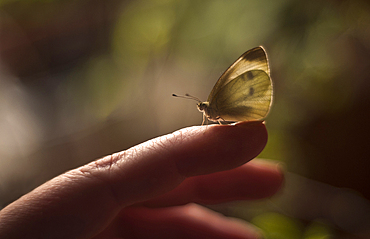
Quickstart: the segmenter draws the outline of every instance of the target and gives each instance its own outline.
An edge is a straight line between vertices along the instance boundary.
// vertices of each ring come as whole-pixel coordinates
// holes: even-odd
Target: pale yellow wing
[[[268,63],[267,55],[263,47],[260,46],[249,50],[246,52],[235,61],[222,75],[218,80],[212,90],[209,96],[207,102],[211,102],[214,97],[224,86],[237,77],[243,74],[248,71],[253,70],[261,70],[265,72],[270,75]]]
[[[253,70],[245,72],[245,73],[230,81],[220,89],[210,102],[209,107],[214,111],[225,121],[239,121],[258,120],[267,116],[272,102],[272,97],[273,93],[272,82],[267,72],[263,70]]]

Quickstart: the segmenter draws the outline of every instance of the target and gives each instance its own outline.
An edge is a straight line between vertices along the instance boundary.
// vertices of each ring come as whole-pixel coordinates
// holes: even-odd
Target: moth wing
[[[267,116],[271,105],[273,92],[271,79],[267,72],[263,70],[252,70],[244,73],[229,82],[217,92],[210,103],[209,107],[216,111],[221,118],[226,121],[239,121],[258,120]]]
[[[261,46],[249,50],[239,57],[221,76],[216,83],[211,92],[209,96],[207,102],[211,102],[214,97],[224,86],[237,77],[243,74],[248,71],[255,70],[261,70],[265,72],[270,75],[268,63],[267,55],[263,47]]]

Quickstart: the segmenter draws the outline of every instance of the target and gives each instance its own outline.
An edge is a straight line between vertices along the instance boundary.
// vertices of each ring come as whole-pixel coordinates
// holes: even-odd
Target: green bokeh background
[[[351,1],[243,0],[179,0],[140,0],[136,1],[102,0],[35,0],[29,1],[1,0],[0,8],[0,207],[4,206],[56,175],[108,154],[123,150],[151,138],[172,132],[183,127],[201,124],[202,116],[196,109],[194,102],[171,97],[172,93],[193,95],[205,100],[221,73],[246,50],[262,44],[267,50],[274,84],[274,103],[266,122],[269,133],[269,142],[259,157],[282,162],[287,170],[286,185],[281,193],[273,198],[256,202],[238,202],[213,206],[214,210],[249,221],[262,229],[267,238],[370,238],[369,133],[370,95],[370,4],[360,0]]]

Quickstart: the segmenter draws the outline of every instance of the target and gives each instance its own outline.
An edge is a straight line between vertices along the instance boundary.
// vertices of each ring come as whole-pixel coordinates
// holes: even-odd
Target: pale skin
[[[267,141],[267,132],[263,122],[246,122],[235,125],[199,126],[184,129],[146,142],[124,151],[105,157],[56,177],[15,201],[0,211],[0,238],[150,238],[262,238],[259,230],[243,221],[226,217],[204,208],[200,204],[214,204],[239,200],[255,200],[273,196],[280,188],[283,182],[283,174],[281,168],[276,164],[258,160],[250,161],[261,152]]]

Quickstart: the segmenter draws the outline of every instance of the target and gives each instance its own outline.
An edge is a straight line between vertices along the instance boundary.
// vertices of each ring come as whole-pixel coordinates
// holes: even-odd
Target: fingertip
[[[284,186],[285,178],[285,168],[283,163],[270,160],[262,159],[259,158],[252,161],[248,164],[250,168],[250,174],[256,174],[259,178],[264,180],[260,180],[260,184],[258,188],[263,188],[263,191],[255,190],[261,193],[260,197],[270,197],[276,194]],[[259,176],[263,174],[263,177]]]
[[[267,142],[268,136],[264,121],[250,121],[248,122],[241,122],[234,125],[224,125],[206,126],[202,127],[198,134],[192,134],[191,140],[183,140],[174,158],[178,167],[180,173],[186,176],[192,176],[211,173],[231,169],[239,166],[249,161],[257,156],[263,149]]]

